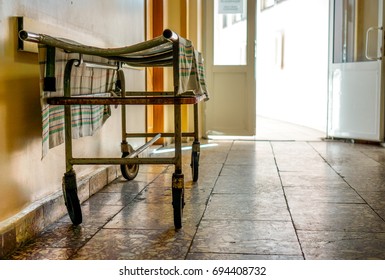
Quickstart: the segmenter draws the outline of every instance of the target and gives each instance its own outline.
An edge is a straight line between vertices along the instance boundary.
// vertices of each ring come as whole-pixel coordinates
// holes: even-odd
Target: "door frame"
[[[214,109],[215,97],[221,93],[215,92],[214,80],[217,73],[224,74],[234,73],[238,74],[243,73],[246,75],[246,83],[245,87],[247,91],[245,95],[244,101],[247,106],[244,111],[237,113],[244,114],[242,127],[237,130],[233,129],[226,130],[225,128],[219,130],[221,135],[232,136],[256,136],[256,68],[255,53],[256,31],[256,11],[257,5],[255,0],[247,0],[247,61],[246,65],[214,65],[214,1],[205,1],[204,16],[204,29],[203,27],[205,41],[203,46],[205,57],[206,76],[207,82],[210,92],[210,96],[211,100],[205,104],[205,129],[204,133],[206,137],[210,138],[208,131],[213,130],[210,121],[210,111]],[[223,114],[230,113],[224,111]]]
[[[377,41],[378,52],[383,59],[375,61],[356,62],[334,63],[334,22],[335,0],[330,0],[329,5],[329,47],[328,102],[328,110],[327,133],[327,138],[341,138],[379,142],[384,142],[384,124],[385,126],[384,113],[385,104],[384,97],[384,82],[385,75],[384,70],[384,31],[382,31],[381,39]],[[373,133],[364,133],[354,129],[340,129],[332,126],[337,126],[335,119],[342,118],[349,118],[345,115],[341,117],[339,108],[337,111],[336,107],[341,107],[336,103],[340,102],[335,92],[333,95],[333,87],[339,87],[337,83],[333,84],[334,80],[333,76],[338,74],[336,71],[340,69],[346,73],[354,73],[354,71],[358,71],[358,66],[363,71],[377,71],[377,91],[375,99],[375,105],[372,109],[376,115],[373,125]],[[378,0],[379,6],[378,14],[379,18],[378,22],[380,26],[384,27],[384,0]],[[342,88],[343,84],[341,83],[340,87]],[[364,100],[366,104],[369,101]]]

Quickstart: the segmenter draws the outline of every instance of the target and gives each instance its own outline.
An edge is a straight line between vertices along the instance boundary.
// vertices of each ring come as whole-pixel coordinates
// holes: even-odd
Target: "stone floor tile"
[[[286,141],[288,142],[282,141],[272,141],[271,144],[273,148],[274,153],[277,154],[293,154],[297,155],[312,154],[316,153],[316,152],[312,146],[307,142],[299,141]]]
[[[100,229],[94,225],[90,226],[84,225],[74,226],[69,223],[58,222],[50,226],[41,233],[36,239],[32,240],[25,246],[18,250],[12,255],[11,259],[44,260],[55,259],[59,260],[63,259],[67,259],[76,252],[76,250],[85,245],[95,234]]]
[[[228,153],[226,152],[217,152],[211,151],[207,152],[205,151],[201,151],[199,160],[200,164],[207,163],[214,164],[216,163],[223,164],[226,160]]]
[[[144,189],[148,184],[149,183],[134,180],[128,181],[122,177],[119,177],[100,191],[104,193],[108,192],[117,193],[122,193],[136,195]]]
[[[192,244],[191,253],[207,253],[230,254],[243,254],[266,255],[301,255],[301,251],[292,223],[285,221],[254,221],[232,220],[202,220]]]
[[[319,172],[319,170],[325,170],[330,168],[328,164],[320,159],[320,158],[315,159],[313,158],[300,158],[302,157],[296,158],[290,157],[288,158],[278,158],[276,159],[278,170],[281,172],[306,172],[310,173]]]
[[[22,249],[24,250],[17,251],[9,258],[12,260],[67,260],[73,255],[75,251],[73,249],[67,248],[45,248],[37,247],[33,245],[27,245]]]
[[[359,191],[359,193],[362,197],[373,209],[378,210],[385,210],[385,191]]]
[[[223,167],[223,164],[202,163],[199,163],[199,178],[215,177],[219,176],[220,173]],[[192,179],[191,174],[191,168],[189,168],[187,173],[187,177],[185,174],[185,181],[191,181]]]
[[[272,155],[272,149],[271,145],[269,141],[235,141],[231,147],[231,151],[246,151],[255,152],[258,154],[260,153]]]
[[[366,191],[381,191],[381,192],[385,191],[385,175],[378,176],[370,174],[368,174],[364,176],[350,175],[348,175],[344,178],[349,185],[353,188],[359,192]]]
[[[243,194],[239,195],[219,194],[214,194],[211,198],[204,215],[204,219],[211,220],[223,219],[230,220],[261,220],[290,221],[290,216],[285,201],[282,190],[279,192],[266,194],[262,193],[258,194]]]
[[[99,192],[90,197],[88,203],[104,205],[119,206],[124,206],[131,202],[135,197],[138,194],[128,194],[123,192],[119,193],[103,192]]]
[[[335,185],[340,185],[345,183],[345,180],[339,176],[336,172],[328,168],[328,169],[313,171],[315,172],[280,172],[280,177],[282,181],[282,185],[285,187],[325,187],[329,186],[331,187],[335,187]]]
[[[232,193],[236,194],[249,193],[266,193],[271,192],[282,191],[281,182],[278,173],[264,174],[263,173],[255,176],[219,176],[214,188],[213,193]]]
[[[141,165],[139,168],[139,171],[136,177],[135,176],[135,181],[138,182],[142,182],[149,183],[156,179],[159,174],[155,173],[150,173],[142,172],[141,169]]]
[[[172,191],[171,187],[167,187],[155,185],[154,183],[150,185],[134,199],[144,201],[147,203],[157,203],[170,204],[172,199]],[[206,204],[211,192],[212,187],[209,189],[195,187],[192,183],[191,185],[186,184],[184,192],[184,197],[185,203]]]
[[[385,165],[375,166],[360,166],[358,169],[357,166],[349,166],[344,165],[340,166],[334,166],[332,167],[340,176],[345,177],[364,177],[368,176],[377,177],[383,177],[385,173]]]
[[[340,184],[334,184],[329,186],[309,187],[284,187],[286,197],[289,203],[303,202],[304,203],[335,203],[364,204],[365,202],[357,193],[357,192],[350,187],[345,183]]]
[[[305,230],[309,231],[313,230],[318,231],[343,231],[366,232],[385,232],[385,223],[367,204],[349,204],[327,203],[316,203],[312,202],[306,203],[300,202],[300,203],[288,201],[294,223],[297,230]]]
[[[381,151],[381,149],[375,148],[377,149],[366,150],[368,151],[363,151],[364,154],[370,158],[381,164],[383,166],[385,163],[385,151]]]
[[[232,151],[228,153],[228,156],[225,163],[231,165],[258,165],[271,166],[275,166],[275,161],[273,156],[271,152],[269,154],[265,154],[261,155],[260,153],[245,151],[241,150],[243,151]]]
[[[261,165],[233,165],[227,164],[225,165],[224,165],[220,174],[222,176],[244,177],[254,177],[259,176],[272,175],[277,174],[277,169],[275,165],[267,165],[269,166]]]
[[[146,203],[142,201],[128,205],[109,222],[105,226],[104,228],[126,229],[149,229],[153,230],[160,229],[169,229],[174,228],[173,217],[173,208],[170,200],[168,204],[160,203]],[[203,204],[192,204],[186,202],[183,213],[182,224],[183,222],[183,228],[187,228],[194,231],[198,225],[202,216],[206,206]]]
[[[102,205],[98,203],[94,203],[91,199],[81,205],[82,213],[83,220],[82,225],[93,226],[91,225],[101,226],[105,224],[121,210],[123,209],[124,205]],[[67,223],[71,223],[68,214],[60,220]]]
[[[189,260],[302,260],[304,259],[302,255],[263,255],[241,254],[229,254],[207,253],[189,253],[186,259]]]
[[[161,230],[135,230],[113,229],[103,229],[99,232],[83,247],[70,259],[93,260],[154,260],[164,260],[185,259],[191,242],[192,236],[186,233],[182,230],[176,231],[172,228]]]
[[[360,260],[385,259],[385,233],[361,232],[335,231],[306,231],[298,230],[298,236],[306,259],[321,260],[334,260],[338,259],[345,260]]]

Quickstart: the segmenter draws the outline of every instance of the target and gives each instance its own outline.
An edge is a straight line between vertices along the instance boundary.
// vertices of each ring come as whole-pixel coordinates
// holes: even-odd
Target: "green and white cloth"
[[[201,53],[195,50],[192,44],[189,40],[183,38],[179,38],[179,83],[178,94],[183,94],[187,92],[192,92],[196,95],[205,95],[207,101],[209,97],[205,81],[205,74],[203,60]]]
[[[64,105],[48,105],[45,98],[64,96],[64,71],[67,61],[71,59],[78,59],[80,54],[71,53],[67,53],[60,49],[56,48],[55,53],[55,67],[56,91],[44,91],[44,79],[46,71],[46,46],[40,44],[39,49],[40,81],[40,89],[42,121],[42,157],[46,155],[49,149],[61,144],[64,142]],[[73,67],[71,75],[71,96],[109,96],[114,87],[116,79],[116,71],[103,69],[91,68],[87,68],[83,65],[77,67]],[[92,136],[104,123],[110,115],[110,107],[107,105],[71,105],[72,119],[72,138],[75,139],[86,136]],[[84,55],[84,59],[88,61],[99,62],[108,62],[107,59],[94,56]]]

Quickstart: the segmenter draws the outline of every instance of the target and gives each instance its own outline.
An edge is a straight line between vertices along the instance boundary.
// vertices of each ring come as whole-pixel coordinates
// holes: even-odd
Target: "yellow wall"
[[[61,190],[61,180],[65,171],[64,150],[64,145],[51,149],[46,157],[41,160],[41,125],[39,91],[39,76],[36,54],[21,52],[16,51],[16,23],[15,16],[25,16],[46,25],[59,26],[70,32],[85,33],[110,47],[128,45],[144,40],[144,1],[132,0],[114,0],[104,1],[82,0],[61,1],[53,0],[0,0],[0,223],[30,205],[48,196]],[[74,156],[120,156],[120,110],[112,108],[113,115],[96,135],[74,141]],[[145,128],[145,112],[142,106],[129,108],[127,117],[129,128],[137,132],[142,132]],[[129,89],[143,90],[145,86],[145,79],[144,72],[132,70],[128,74],[127,82]],[[101,168],[95,166],[74,166],[79,178]],[[80,43],[82,38],[77,38]]]

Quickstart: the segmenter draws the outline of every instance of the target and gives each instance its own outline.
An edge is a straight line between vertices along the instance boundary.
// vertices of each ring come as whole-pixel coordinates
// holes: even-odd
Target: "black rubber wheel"
[[[122,175],[126,180],[132,180],[137,176],[139,169],[139,164],[121,164],[120,167]],[[127,157],[130,153],[129,152],[125,152],[122,154],[122,158],[123,158]]]
[[[76,176],[74,172],[69,172],[65,174],[64,179],[63,188],[63,192],[65,203],[69,216],[71,220],[74,225],[78,225],[82,223],[82,213],[79,199],[77,193]]]
[[[184,193],[183,188],[181,189],[176,188],[172,188],[172,200],[174,216],[174,225],[176,229],[178,229],[182,228],[182,222],[184,203]]]
[[[70,219],[74,225],[78,225],[82,223],[82,215],[80,203],[77,194],[76,190],[67,190],[66,193],[66,205]]]
[[[199,152],[192,152],[191,159],[191,164],[192,174],[193,182],[197,182],[199,177]]]

